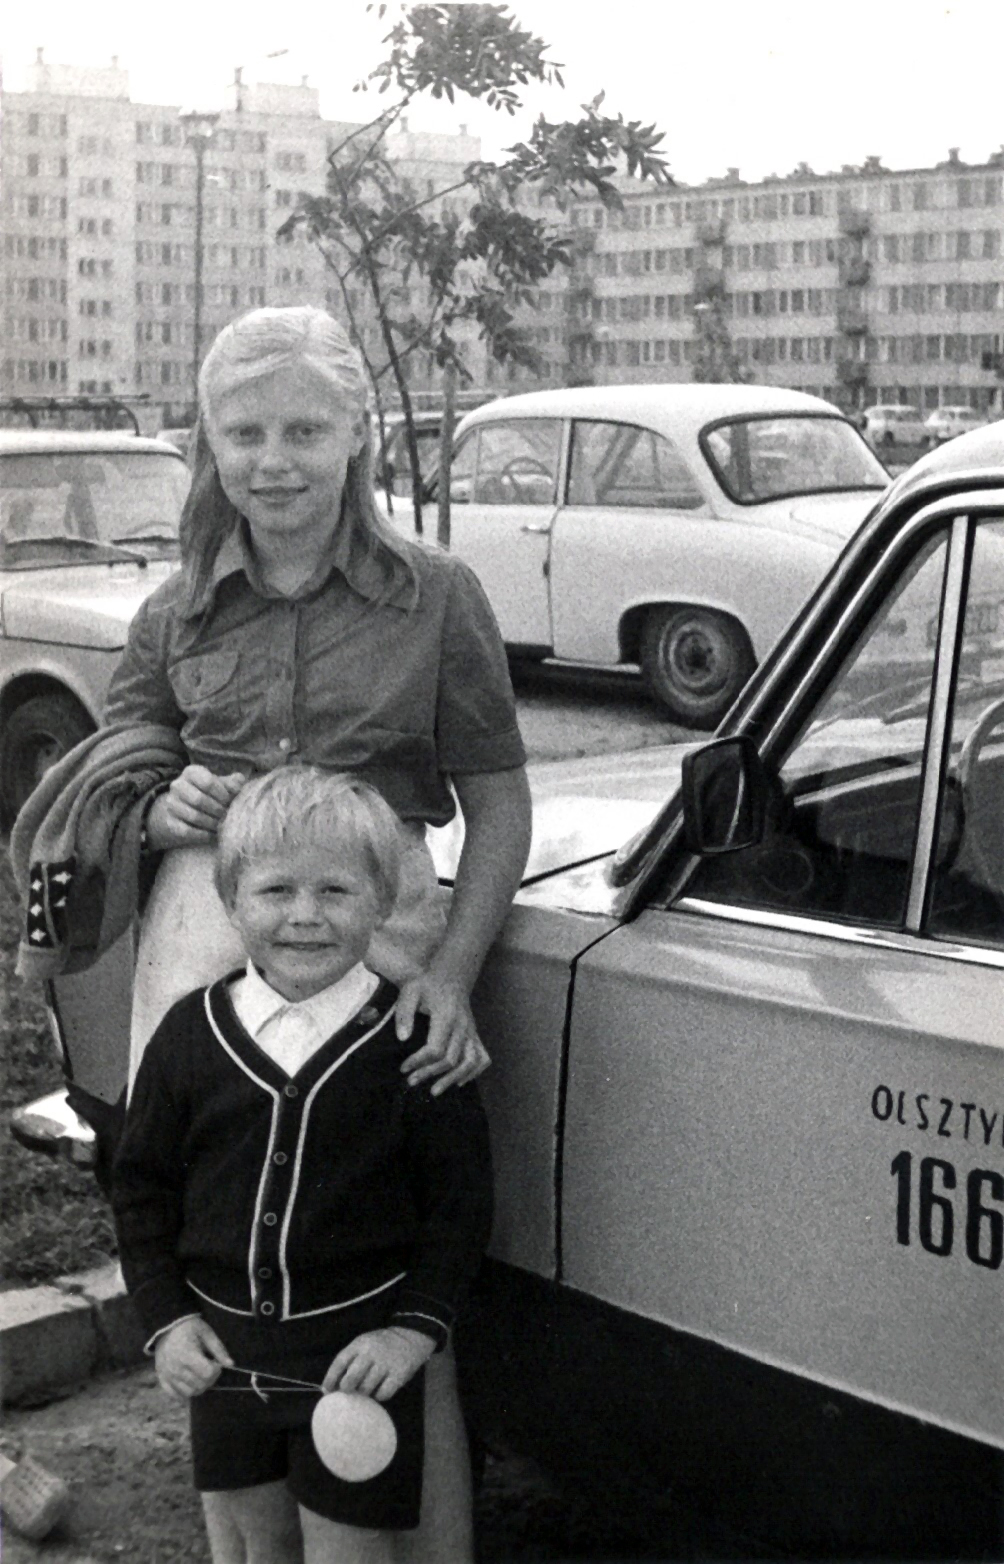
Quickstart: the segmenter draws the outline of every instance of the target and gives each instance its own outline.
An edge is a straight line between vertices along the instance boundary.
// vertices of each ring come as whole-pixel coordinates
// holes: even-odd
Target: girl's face
[[[266,554],[302,558],[306,549],[322,550],[337,525],[348,462],[363,444],[363,414],[351,412],[330,385],[308,365],[300,363],[283,368],[261,379],[214,394],[207,429],[225,494],[249,523],[253,540]]]

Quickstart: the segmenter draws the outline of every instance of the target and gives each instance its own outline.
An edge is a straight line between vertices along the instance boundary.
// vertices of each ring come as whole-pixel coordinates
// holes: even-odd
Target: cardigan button
[[[295,1084],[289,1083],[284,1088],[284,1094],[287,1098],[292,1099],[298,1098],[299,1090]]]
[[[271,1280],[273,1273],[271,1268],[267,1266],[262,1266],[258,1268],[258,1277],[263,1280]]]
[[[288,1160],[288,1156],[285,1152],[279,1151],[274,1154],[273,1160],[275,1165],[282,1166],[286,1164]]]
[[[268,1212],[264,1214],[263,1221],[265,1226],[275,1226],[278,1220],[276,1213],[272,1212]]]
[[[271,1316],[275,1311],[275,1307],[273,1303],[269,1301],[265,1301],[260,1306],[260,1313],[264,1316]]]

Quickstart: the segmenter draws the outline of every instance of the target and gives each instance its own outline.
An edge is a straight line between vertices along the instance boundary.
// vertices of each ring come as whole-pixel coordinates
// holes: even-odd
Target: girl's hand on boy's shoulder
[[[409,1086],[416,1086],[429,1079],[436,1079],[431,1091],[436,1097],[450,1087],[472,1081],[488,1067],[490,1058],[479,1037],[467,994],[461,982],[438,976],[430,969],[402,985],[395,1016],[398,1039],[405,1040],[412,1035],[416,1012],[425,1013],[429,1019],[427,1039],[422,1047],[405,1059],[400,1069],[407,1074]]]
[[[223,1367],[233,1367],[233,1361],[223,1343],[209,1324],[203,1318],[193,1317],[180,1321],[158,1338],[154,1351],[155,1370],[162,1388],[178,1398],[188,1399],[201,1394],[215,1382]]]
[[[161,851],[180,846],[211,845],[215,843],[217,832],[229,805],[246,780],[243,773],[235,772],[219,778],[204,766],[188,765],[172,782],[169,788],[156,799],[150,809],[146,824],[148,842],[152,850]]]
[[[422,1332],[401,1326],[392,1326],[359,1335],[337,1355],[326,1374],[323,1384],[324,1392],[336,1390],[366,1394],[382,1402],[388,1400],[409,1381],[434,1352],[435,1342]]]

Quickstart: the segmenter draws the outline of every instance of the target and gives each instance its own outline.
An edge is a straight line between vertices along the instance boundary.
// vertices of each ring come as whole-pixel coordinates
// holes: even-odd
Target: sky
[[[789,172],[802,160],[821,173],[877,155],[891,168],[928,166],[959,146],[963,161],[982,162],[1004,142],[998,85],[1004,46],[1003,0],[797,0],[605,0],[513,0],[514,15],[550,45],[550,57],[564,66],[565,89],[528,93],[526,114],[513,120],[468,101],[411,109],[410,129],[457,130],[462,122],[482,138],[484,156],[492,156],[528,132],[533,114],[575,118],[579,105],[603,90],[605,111],[658,125],[673,176],[693,184],[737,166],[747,180]],[[18,7],[9,0],[3,23],[4,86],[17,90],[39,45],[52,63],[107,64],[114,53],[129,72],[133,100],[217,108],[238,64],[247,80],[308,81],[319,89],[322,114],[332,119],[368,119],[386,101],[351,90],[381,58],[380,39],[400,7],[392,4],[383,23],[365,0],[241,0],[161,0],[156,6],[129,0],[44,0]]]

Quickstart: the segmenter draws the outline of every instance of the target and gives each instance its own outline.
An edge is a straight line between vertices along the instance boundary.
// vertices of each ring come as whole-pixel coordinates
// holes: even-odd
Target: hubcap
[[[704,699],[720,693],[727,683],[731,672],[731,659],[726,641],[705,622],[689,620],[679,623],[669,629],[665,645],[665,658],[671,680],[690,696]]]

